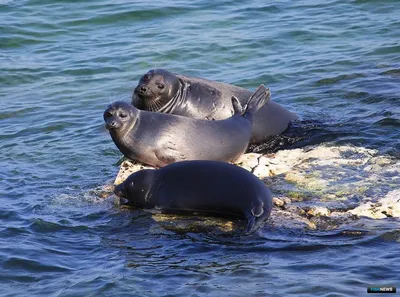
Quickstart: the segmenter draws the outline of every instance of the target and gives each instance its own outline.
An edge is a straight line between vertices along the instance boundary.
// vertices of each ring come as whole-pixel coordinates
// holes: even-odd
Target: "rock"
[[[291,170],[293,168],[290,165],[286,164],[271,164],[269,167],[270,176],[271,175],[279,175],[287,172]]]
[[[268,167],[270,165],[270,161],[273,157],[271,154],[270,157],[267,157],[267,155],[263,155],[265,156],[260,156],[258,160],[259,161],[258,165]]]
[[[121,163],[120,168],[120,169],[114,182],[114,185],[117,185],[121,183],[131,174],[140,170],[145,169],[152,169],[153,167],[141,164],[130,160],[126,160]]]
[[[273,197],[273,200],[272,201],[275,206],[281,207],[285,204],[284,200],[279,198]]]
[[[259,165],[254,168],[253,173],[255,175],[259,178],[262,179],[264,179],[272,175],[270,169],[264,165]]]
[[[314,230],[318,227],[307,218],[295,213],[285,210],[275,209],[271,214],[271,216],[267,222],[269,226],[270,225],[275,227],[289,229],[309,229]]]
[[[348,211],[350,213],[359,216],[365,216],[371,218],[378,219],[382,219],[388,217],[400,217],[400,190],[394,190],[389,192],[386,196],[380,199],[376,203],[370,202],[363,203],[357,207],[353,209]]]
[[[315,206],[317,207],[314,207],[310,208],[307,212],[308,215],[317,216],[328,216],[330,215],[330,211],[325,207]]]
[[[373,206],[375,206],[372,202],[368,202],[359,206],[354,209],[349,211],[349,213],[359,216],[364,216],[376,219],[380,219],[388,217],[386,215],[379,211]]]
[[[234,163],[242,167],[247,167],[252,169],[256,167],[259,163],[259,159],[262,155],[261,154],[253,153],[247,153],[249,154],[244,154]]]
[[[274,154],[264,155],[253,153],[243,155],[236,165],[240,166],[251,172],[266,183],[272,193],[277,196],[273,199],[275,216],[274,225],[295,226],[308,229],[330,229],[338,227],[347,221],[363,216],[378,219],[390,217],[400,217],[400,161],[390,157],[377,155],[377,151],[360,147],[319,145],[321,146],[278,151]],[[127,160],[122,163],[114,184],[119,184],[132,173],[149,167]],[[200,219],[198,224],[194,219],[189,223],[194,226],[210,223]],[[348,207],[339,211],[333,206],[339,202]],[[217,224],[221,230],[228,230],[222,222]],[[106,197],[108,191],[99,193],[99,197]]]

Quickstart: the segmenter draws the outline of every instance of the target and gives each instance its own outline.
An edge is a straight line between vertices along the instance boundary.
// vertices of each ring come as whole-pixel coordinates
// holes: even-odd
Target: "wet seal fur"
[[[246,150],[251,136],[253,115],[270,99],[270,92],[262,84],[249,99],[244,110],[236,97],[232,97],[231,102],[235,112],[229,119],[213,121],[201,119],[195,119],[176,115],[142,111],[127,102],[115,102],[108,107],[104,114],[105,125],[117,147],[127,158],[156,167],[161,167],[174,162],[188,160],[212,160],[230,162],[237,160]]]
[[[272,207],[272,196],[270,191],[263,182],[250,172],[240,167],[227,163],[215,161],[194,160],[174,163],[159,169],[149,169],[141,170],[132,174],[122,183],[115,187],[114,192],[117,196],[127,199],[127,204],[146,209],[158,208],[165,213],[176,213],[191,212],[208,214],[226,217],[245,217],[247,221],[246,234],[252,233],[257,230],[270,215]]]
[[[251,95],[249,90],[229,84],[175,74],[163,69],[149,70],[145,75],[141,77],[137,86],[135,87],[132,98],[132,104],[141,110],[145,110],[180,115],[198,119],[220,120],[228,118],[232,113],[231,97],[234,96],[238,98],[241,104],[245,104]],[[255,114],[252,131],[252,135],[250,143],[255,144],[262,143],[272,136],[278,135],[285,131],[291,121],[298,119],[296,115],[278,104],[271,100]]]

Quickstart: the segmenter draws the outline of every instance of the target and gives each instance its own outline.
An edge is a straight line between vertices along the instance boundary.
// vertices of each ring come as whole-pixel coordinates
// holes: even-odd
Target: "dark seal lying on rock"
[[[232,113],[231,97],[234,96],[244,105],[252,94],[249,90],[239,87],[219,82],[211,81],[200,78],[188,77],[181,75],[174,74],[162,69],[155,69],[148,72],[142,77],[134,91],[132,99],[132,104],[138,108],[144,110],[180,115],[198,119],[221,120],[230,117]],[[252,132],[251,143],[261,143],[272,136],[280,134],[286,129],[291,121],[297,119],[297,116],[280,105],[270,100],[255,114]]]
[[[122,183],[115,187],[114,193],[118,196],[127,199],[129,204],[146,209],[159,208],[165,213],[172,213],[193,212],[232,217],[243,217],[247,219],[246,233],[251,233],[258,229],[263,222],[269,217],[272,207],[272,197],[271,193],[264,183],[251,173],[240,167],[227,163],[215,161],[195,161],[176,162],[160,169],[149,169],[141,170],[132,174]]]
[[[116,102],[110,105],[104,113],[105,126],[109,131],[114,143],[125,156],[133,160],[156,167],[161,167],[174,162],[186,160],[212,160],[230,162],[237,160],[247,148],[251,135],[253,115],[271,98],[269,91],[262,84],[248,100],[244,113],[238,99],[232,96],[234,114],[229,118],[224,120],[212,121],[196,119],[176,115],[142,111],[125,102]]]

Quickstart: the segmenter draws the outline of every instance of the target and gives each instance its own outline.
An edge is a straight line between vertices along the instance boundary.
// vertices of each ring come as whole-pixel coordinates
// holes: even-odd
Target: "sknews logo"
[[[368,287],[367,289],[367,293],[396,293],[396,287]]]

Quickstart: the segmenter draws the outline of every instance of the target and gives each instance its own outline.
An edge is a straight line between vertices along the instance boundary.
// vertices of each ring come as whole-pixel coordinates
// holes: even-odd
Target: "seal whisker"
[[[156,111],[160,110],[162,107],[162,103],[160,101],[156,100],[155,103],[156,107]]]
[[[152,104],[150,108],[151,108],[151,111],[155,112],[153,111],[157,111],[158,108],[157,103],[155,100],[153,103],[152,101]]]
[[[154,110],[155,112],[154,108],[155,102],[151,101],[149,105],[148,106],[148,110],[153,112]]]
[[[149,105],[149,110],[155,112],[161,109],[162,107],[162,103],[157,100],[152,100],[151,103],[150,107]]]

